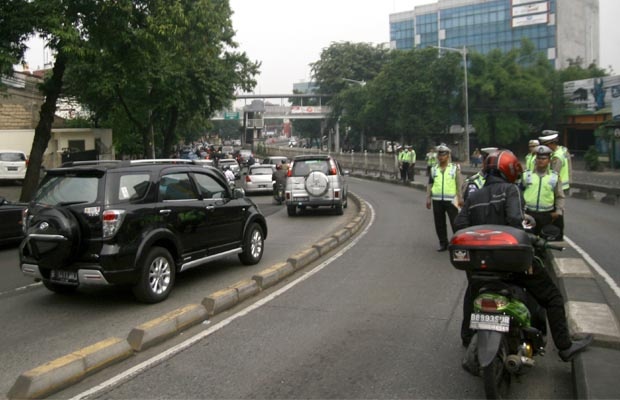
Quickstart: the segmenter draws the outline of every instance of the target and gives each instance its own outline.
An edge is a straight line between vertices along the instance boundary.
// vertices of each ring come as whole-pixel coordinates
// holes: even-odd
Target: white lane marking
[[[608,285],[618,298],[620,298],[620,288],[609,274],[584,250],[580,247],[568,237],[564,236],[564,240],[579,253],[594,270],[599,274]]]
[[[42,284],[41,282],[37,282],[28,285],[12,289],[4,292],[0,292],[0,296],[1,296],[12,293],[23,291],[33,287],[41,286]]]
[[[331,257],[307,273],[266,297],[254,303],[246,308],[214,325],[179,344],[129,369],[88,390],[77,395],[69,400],[80,400],[88,397],[108,388],[119,384],[139,374],[143,371],[164,360],[182,351],[208,336],[216,332],[225,327],[235,320],[244,316],[273,300],[293,287],[309,278],[320,271],[347,252],[351,247],[355,246],[360,239],[365,236],[375,220],[375,212],[373,207],[366,201],[366,205],[371,210],[371,218],[365,229],[350,243]]]

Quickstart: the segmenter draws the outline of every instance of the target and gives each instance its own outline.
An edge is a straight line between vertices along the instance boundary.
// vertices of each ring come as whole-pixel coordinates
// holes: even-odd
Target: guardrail
[[[397,156],[392,153],[369,153],[341,152],[335,156],[341,164],[343,168],[347,169],[353,174],[358,174],[371,176],[391,180],[398,180],[400,176],[400,172],[398,167]],[[620,187],[584,182],[576,182],[571,182],[571,196],[576,198],[587,199],[593,199],[599,197],[601,202],[612,205],[620,205]],[[276,146],[265,146],[266,152],[270,155],[286,156],[291,158],[297,155],[306,154],[330,154],[330,152],[324,151],[315,148],[309,149],[303,148]],[[419,176],[426,171],[426,162],[419,159],[418,164],[415,168],[416,175]],[[469,167],[463,167],[462,172],[465,177],[472,176],[477,169]],[[598,196],[595,194],[601,194],[602,196]]]

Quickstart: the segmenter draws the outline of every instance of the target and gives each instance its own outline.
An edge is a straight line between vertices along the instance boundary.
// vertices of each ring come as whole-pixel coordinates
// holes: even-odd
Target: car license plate
[[[57,270],[51,270],[50,276],[50,280],[57,282],[65,283],[78,284],[78,276],[77,272],[73,271]]]
[[[268,186],[263,184],[258,186],[260,188],[265,188]]]
[[[510,325],[510,317],[507,315],[496,314],[492,314],[472,313],[470,321],[470,328],[476,330],[491,330],[501,332],[508,332]]]
[[[10,171],[17,171],[18,169],[18,167],[7,167],[7,170]]]
[[[295,201],[301,202],[303,201],[307,201],[310,199],[307,197],[295,197],[294,200]]]

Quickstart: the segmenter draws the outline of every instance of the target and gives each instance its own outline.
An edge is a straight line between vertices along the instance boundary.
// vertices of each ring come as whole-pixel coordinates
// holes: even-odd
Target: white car
[[[273,181],[272,177],[276,167],[272,165],[263,165],[255,164],[248,167],[248,170],[243,179],[242,186],[246,193],[268,192],[273,193]]]
[[[14,150],[0,150],[0,179],[5,180],[24,180],[25,178],[28,162],[25,152]]]

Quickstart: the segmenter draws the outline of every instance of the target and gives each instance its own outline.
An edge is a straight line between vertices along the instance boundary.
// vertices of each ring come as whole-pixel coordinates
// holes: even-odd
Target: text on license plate
[[[470,328],[477,330],[490,330],[502,332],[508,332],[510,324],[510,318],[508,315],[492,314],[472,313],[470,321]]]
[[[73,271],[57,270],[51,270],[50,277],[52,281],[67,283],[71,283],[78,284],[78,276],[77,272]]]
[[[307,197],[295,197],[294,200],[297,201],[308,201],[309,198]]]

